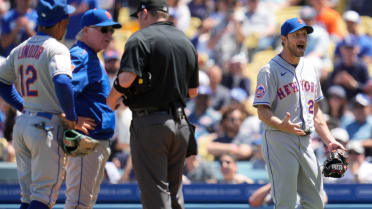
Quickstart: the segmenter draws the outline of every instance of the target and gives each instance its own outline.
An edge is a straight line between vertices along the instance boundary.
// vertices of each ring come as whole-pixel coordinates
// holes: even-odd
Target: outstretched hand
[[[290,121],[290,113],[288,112],[287,111],[286,115],[282,121],[281,126],[281,130],[288,133],[300,136],[303,136],[307,134],[301,129],[300,125],[295,124]]]

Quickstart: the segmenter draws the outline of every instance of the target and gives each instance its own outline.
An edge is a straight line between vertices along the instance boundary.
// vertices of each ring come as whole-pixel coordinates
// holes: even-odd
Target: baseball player
[[[322,199],[324,195],[322,177],[320,168],[311,145],[310,133],[316,130],[330,151],[340,148],[346,149],[331,136],[322,113],[317,104],[323,97],[316,69],[307,59],[303,58],[307,43],[308,34],[313,33],[313,28],[304,24],[300,18],[292,18],[283,23],[281,30],[281,37],[283,45],[283,50],[260,70],[257,80],[257,85],[254,102],[254,106],[258,108],[258,116],[264,123],[265,130],[263,140],[262,148],[272,186],[272,194],[276,209],[289,208],[295,208],[296,202],[296,193],[300,195],[300,205],[305,209],[316,209],[325,208]]]
[[[74,107],[74,100],[71,82],[71,64],[69,50],[59,41],[64,36],[68,22],[68,17],[75,9],[62,0],[40,0],[37,7],[38,21],[40,28],[39,33],[25,41],[15,48],[0,66],[0,92],[2,97],[11,105],[23,113],[16,121],[13,132],[13,136],[21,194],[21,209],[48,209],[53,207],[58,196],[58,192],[65,172],[65,155],[56,139],[63,131],[62,120],[60,116],[63,111],[70,123],[70,128],[77,128],[85,132],[84,120],[77,117]],[[13,85],[16,81],[19,87],[20,95]]]
[[[66,178],[66,198],[65,209],[72,209],[82,208],[84,209],[93,208],[96,201],[100,185],[104,177],[104,172],[105,164],[110,154],[109,140],[113,136],[115,127],[115,114],[112,110],[106,103],[106,98],[110,91],[110,82],[106,73],[98,58],[97,53],[102,50],[106,49],[111,41],[114,30],[122,26],[118,23],[113,21],[111,15],[108,11],[101,9],[91,9],[84,13],[80,21],[80,31],[77,37],[78,41],[70,50],[73,67],[73,77],[72,81],[76,104],[76,110],[78,115],[88,117],[94,119],[95,126],[88,134],[91,138],[101,141],[95,151],[83,157],[72,157],[68,159]]]

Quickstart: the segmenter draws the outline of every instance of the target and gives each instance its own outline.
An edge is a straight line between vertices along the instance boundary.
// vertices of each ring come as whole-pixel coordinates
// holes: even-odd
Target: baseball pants
[[[133,118],[130,129],[131,133],[131,137],[130,142],[133,167],[138,184],[141,191],[141,201],[144,209],[184,209],[184,202],[182,190],[182,177],[187,147],[190,135],[190,130],[185,118],[178,122],[172,116],[167,113],[160,112]]]
[[[297,208],[312,209],[323,209],[324,205],[323,200],[324,196],[322,176],[320,167],[313,150],[311,146],[311,141],[310,136],[297,136],[279,131],[265,131],[263,140],[262,149],[272,187],[272,194],[276,209],[294,209],[296,206],[296,196],[299,195],[300,199],[300,204]]]
[[[66,158],[65,154],[57,142],[57,136],[61,136],[63,130],[60,119],[57,115],[53,115],[51,119],[30,114],[23,114],[17,118],[13,131],[13,141],[16,154],[17,169],[19,182],[21,190],[21,203],[29,203],[33,200],[39,201],[47,205],[51,208],[53,207],[58,196],[61,183],[62,183],[65,172],[65,162]],[[47,133],[43,130],[36,127],[33,125],[43,123],[53,127],[53,139],[48,141]]]
[[[67,162],[66,185],[66,200],[65,204],[64,209],[92,209],[97,199],[100,187],[104,177],[105,165],[108,158],[110,154],[109,140],[100,141],[99,145],[94,152],[82,157],[69,157]]]

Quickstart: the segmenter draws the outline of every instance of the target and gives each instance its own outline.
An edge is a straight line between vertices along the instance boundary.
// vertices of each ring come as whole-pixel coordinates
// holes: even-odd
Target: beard
[[[288,45],[288,49],[292,56],[299,57],[303,57],[305,52],[306,46],[307,45],[304,45],[304,49],[303,50],[299,49],[297,45]]]

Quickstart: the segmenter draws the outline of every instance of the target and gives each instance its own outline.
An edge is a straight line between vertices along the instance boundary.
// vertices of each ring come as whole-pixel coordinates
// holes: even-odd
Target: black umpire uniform
[[[118,78],[114,84],[114,88],[125,95],[123,101],[132,111],[133,117],[130,129],[131,134],[130,143],[134,172],[141,192],[141,200],[144,209],[184,209],[184,203],[182,189],[182,178],[184,163],[192,141],[195,146],[193,130],[186,117],[183,110],[188,96],[188,89],[198,87],[198,75],[197,52],[187,37],[170,22],[163,21],[152,24],[134,33],[127,41],[121,62],[121,66],[118,75],[123,72],[130,72],[136,74],[136,78],[129,88],[124,88],[118,85]],[[141,0],[135,15],[144,8],[154,11],[155,10],[167,12],[168,8],[164,0]]]

